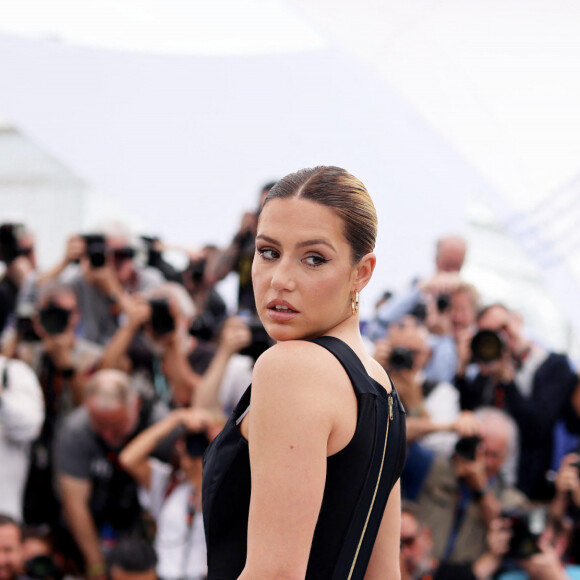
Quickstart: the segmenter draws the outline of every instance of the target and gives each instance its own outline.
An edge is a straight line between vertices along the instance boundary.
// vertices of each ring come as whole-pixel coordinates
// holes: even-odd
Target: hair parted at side
[[[334,166],[319,166],[312,168],[302,169],[286,176],[279,180],[270,190],[263,205],[274,199],[301,198],[332,208],[342,220],[344,225],[344,235],[352,250],[352,263],[358,263],[362,257],[374,250],[377,232],[377,217],[375,207],[369,194],[363,183],[344,169]]]

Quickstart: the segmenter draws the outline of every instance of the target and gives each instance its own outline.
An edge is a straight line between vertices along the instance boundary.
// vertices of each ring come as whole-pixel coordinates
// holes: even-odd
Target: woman
[[[246,392],[224,428],[205,455],[203,503],[210,580],[362,578],[399,578],[400,496],[398,478],[404,461],[405,431],[403,409],[384,369],[367,353],[359,331],[358,296],[372,276],[375,265],[376,212],[364,184],[341,168],[320,167],[289,174],[270,190],[259,219],[252,275],[258,313],[267,332],[278,343],[265,352],[255,364],[251,389]]]

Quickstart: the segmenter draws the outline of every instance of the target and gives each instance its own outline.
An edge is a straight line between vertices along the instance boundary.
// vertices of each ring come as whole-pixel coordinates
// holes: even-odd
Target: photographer
[[[207,369],[215,350],[214,346],[200,341],[189,334],[189,328],[195,313],[193,302],[183,287],[175,283],[168,282],[142,295],[128,298],[123,301],[125,322],[114,335],[105,351],[102,364],[103,368],[116,368],[132,374],[141,368],[147,381],[151,396],[163,400],[171,406],[188,406],[202,374]],[[143,328],[144,334],[140,343],[135,341]]]
[[[445,296],[450,294],[457,286],[459,282],[459,273],[464,263],[466,252],[466,242],[462,237],[454,235],[447,235],[440,238],[436,244],[434,265],[436,270],[432,275],[414,279],[408,291],[397,293],[382,305],[377,312],[375,319],[369,327],[370,338],[375,339],[381,337],[391,324],[405,315],[415,313],[423,306],[429,297]],[[441,380],[445,377],[437,377]]]
[[[193,302],[183,287],[174,283],[166,283],[141,297],[134,297],[124,302],[126,319],[109,344],[103,356],[103,368],[118,368],[133,375],[140,370],[144,386],[152,397],[162,399],[171,406],[189,406],[216,353],[216,345],[191,335],[190,325],[195,313]],[[231,373],[242,373],[244,382],[249,374],[243,370],[249,366],[248,358],[234,353],[230,353],[221,372],[219,383],[232,383],[232,389],[237,392],[238,381],[232,380]],[[135,348],[142,327],[144,331],[139,352]],[[223,348],[216,365],[223,361]],[[239,318],[248,335],[247,325]],[[216,376],[216,366],[211,376]]]
[[[84,387],[92,372],[96,371],[102,352],[102,347],[75,336],[75,329],[80,315],[75,294],[69,287],[53,283],[42,287],[37,299],[36,312],[32,318],[33,327],[40,340],[31,342],[23,341],[17,345],[17,356],[31,367],[39,379],[43,394],[46,414],[41,433],[32,446],[24,510],[25,521],[36,524],[45,523],[54,524],[59,518],[59,506],[54,493],[52,462],[52,449],[53,439],[57,426],[70,411],[82,402]]]
[[[16,312],[19,292],[30,279],[35,269],[34,236],[23,224],[9,223],[0,224],[0,261],[5,264],[5,271],[0,283],[0,335],[7,326],[10,319]]]
[[[137,262],[138,244],[122,224],[113,223],[105,225],[101,232],[71,237],[68,242],[65,256],[61,263],[40,278],[40,285],[58,276],[72,287],[77,297],[81,318],[77,331],[83,338],[104,346],[118,328],[118,318],[125,296],[157,286],[163,282],[163,277],[159,271],[153,268],[140,266]],[[77,261],[78,265],[71,271],[67,268]]]
[[[58,487],[64,515],[69,530],[82,558],[88,578],[105,579],[105,551],[120,538],[133,534],[145,535],[145,526],[142,510],[137,497],[137,485],[120,467],[118,457],[124,446],[143,430],[162,419],[167,413],[166,407],[159,403],[149,404],[130,383],[128,375],[116,370],[102,370],[95,373],[86,385],[84,403],[65,418],[57,434],[54,450]],[[168,457],[169,441],[165,446],[161,445],[156,452],[161,459]]]
[[[211,287],[223,279],[231,272],[236,272],[238,276],[238,311],[246,310],[252,313],[256,312],[251,276],[251,269],[255,251],[255,238],[257,230],[258,217],[265,199],[270,189],[274,186],[276,182],[271,182],[264,185],[260,191],[257,209],[243,214],[239,229],[229,246],[224,250],[220,251],[217,256],[208,263],[207,282]]]
[[[157,574],[165,580],[203,580],[207,572],[207,557],[201,507],[202,455],[209,443],[208,432],[213,426],[212,415],[206,411],[194,408],[175,409],[164,419],[143,432],[124,448],[119,458],[121,464],[147,493],[139,494],[144,506],[155,520],[157,529],[154,546],[158,556]],[[178,428],[185,428],[185,436],[176,440],[175,449],[178,465],[176,469],[151,457],[151,453],[158,444]]]
[[[461,409],[472,410],[484,405],[491,405],[503,409],[514,418],[519,428],[520,436],[520,451],[517,480],[517,485],[530,499],[545,500],[549,495],[549,488],[545,476],[551,465],[554,427],[569,400],[577,379],[566,356],[550,352],[524,337],[521,318],[501,304],[494,304],[480,312],[477,323],[479,331],[471,341],[471,353],[463,353],[464,360],[454,382],[460,394]],[[465,372],[469,355],[474,357],[479,373],[473,378],[468,377]]]
[[[568,517],[572,520],[573,527],[571,541],[571,552],[575,557],[576,562],[579,562],[580,546],[580,454],[577,452],[566,455],[562,459],[555,480],[555,494],[550,504],[550,513],[553,517],[562,519]]]
[[[434,542],[433,553],[438,560],[460,563],[477,559],[485,550],[485,537],[491,522],[498,518],[502,510],[527,506],[527,500],[523,494],[507,484],[501,474],[506,459],[515,448],[517,439],[517,429],[513,420],[502,411],[491,408],[477,410],[476,417],[480,423],[480,438],[465,438],[458,441],[452,458],[438,455],[432,459],[416,499],[419,517],[432,529]]]
[[[408,503],[403,503],[401,517],[401,567],[402,577],[411,580],[488,580],[500,567],[503,553],[507,550],[509,539],[509,532],[502,527],[499,520],[493,522],[487,534],[487,550],[475,560],[459,563],[440,562],[433,554],[433,533],[429,526],[419,518],[416,507]]]
[[[428,330],[412,316],[405,316],[398,321],[390,325],[387,337],[375,342],[374,358],[388,371],[396,387],[407,412],[407,441],[411,442],[419,440],[423,446],[450,456],[458,434],[464,436],[476,434],[478,427],[470,412],[460,413],[458,393],[451,383],[428,381],[423,372],[431,353],[428,343]]]
[[[208,272],[211,268],[211,264],[218,258],[219,250],[214,246],[206,246],[199,252],[189,252],[190,261],[188,266],[182,275],[181,280],[194,302],[196,309],[196,316],[192,323],[191,333],[203,340],[209,341],[216,337],[219,329],[227,317],[227,308],[223,299],[209,280]]]
[[[0,512],[0,580],[26,580],[24,565],[24,556],[22,544],[22,531],[17,521],[7,514]]]
[[[254,360],[247,356],[239,356],[239,352],[250,345],[252,340],[251,331],[245,321],[239,317],[232,316],[226,320],[219,335],[217,351],[194,394],[193,401],[195,405],[221,415],[225,418],[229,415],[239,400],[246,387],[251,381]]]
[[[102,353],[102,347],[96,344],[79,337],[75,333],[80,317],[76,296],[71,287],[57,283],[50,283],[41,288],[37,297],[34,314],[31,321],[39,341],[21,341],[17,348],[17,356],[32,367],[41,381],[45,395],[47,406],[54,419],[61,412],[67,412],[82,401],[84,385],[90,374],[96,369]]]
[[[524,517],[524,532],[518,529],[522,524],[511,524],[511,536],[509,548],[505,555],[506,559],[515,560],[516,568],[498,575],[498,580],[577,580],[580,576],[580,566],[573,564],[566,564],[566,554],[569,541],[571,524],[569,520],[550,516],[543,522],[539,517],[537,522],[531,521],[541,513],[541,508],[536,508]]]

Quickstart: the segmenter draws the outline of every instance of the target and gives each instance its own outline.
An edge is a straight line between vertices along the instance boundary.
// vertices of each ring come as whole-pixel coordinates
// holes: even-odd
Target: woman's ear
[[[376,263],[376,255],[373,253],[369,253],[362,257],[355,269],[354,285],[356,290],[360,292],[368,283],[372,276]]]

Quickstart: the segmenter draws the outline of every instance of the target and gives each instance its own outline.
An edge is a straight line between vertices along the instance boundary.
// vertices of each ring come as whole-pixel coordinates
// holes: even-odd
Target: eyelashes
[[[301,261],[307,265],[314,268],[319,267],[329,262],[329,260],[318,254],[311,254],[304,257]],[[257,252],[261,259],[265,261],[270,262],[280,258],[280,253],[276,250],[272,248],[265,247],[261,248],[257,248]]]

